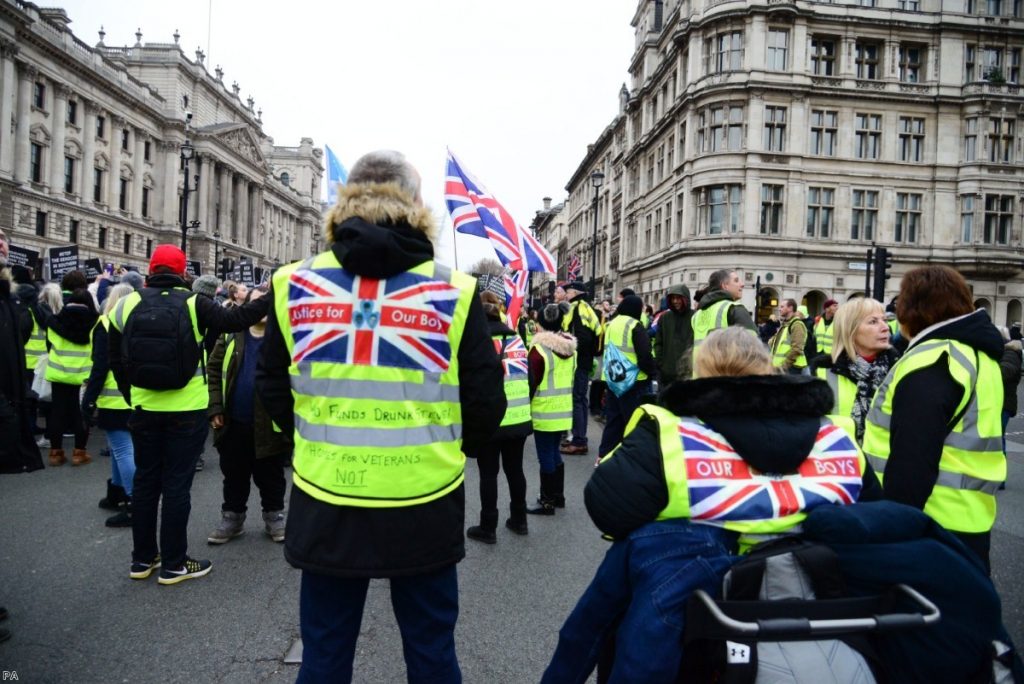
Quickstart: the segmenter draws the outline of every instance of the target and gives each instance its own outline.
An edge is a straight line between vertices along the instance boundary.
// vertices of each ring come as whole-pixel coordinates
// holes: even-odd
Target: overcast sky
[[[637,5],[627,0],[418,0],[257,3],[229,0],[181,0],[174,2],[107,0],[55,0],[52,5],[66,7],[76,36],[94,45],[101,24],[106,28],[106,46],[134,45],[136,27],[143,31],[143,42],[171,42],[175,28],[181,33],[181,45],[191,59],[198,46],[208,52],[207,67],[223,66],[225,83],[239,82],[243,100],[251,94],[263,112],[263,129],[280,145],[297,145],[302,136],[311,136],[317,146],[330,145],[347,168],[364,152],[387,147],[405,152],[424,177],[424,201],[439,213],[444,210],[443,181],[446,146],[451,148],[524,227],[528,226],[544,195],[561,202],[567,180],[582,160],[585,150],[617,113],[619,89],[626,78],[634,40],[629,22]],[[459,267],[494,254],[484,239],[459,236]],[[440,250],[450,260],[450,236]]]

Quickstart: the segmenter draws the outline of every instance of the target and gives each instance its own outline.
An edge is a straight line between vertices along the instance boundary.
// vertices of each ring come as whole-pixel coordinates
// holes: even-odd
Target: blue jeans
[[[454,564],[434,573],[390,578],[391,602],[401,634],[408,681],[412,683],[459,683],[462,679],[455,651],[454,632],[458,614],[458,592],[456,566]],[[300,628],[303,645],[303,658],[296,684],[311,684],[323,682],[346,683],[352,680],[353,660],[363,612],[369,579],[326,576],[303,570],[300,595]]]
[[[640,404],[643,397],[650,392],[650,381],[645,379],[637,382],[619,398],[609,388],[606,399],[606,423],[603,430],[598,455],[601,459],[613,450],[622,441],[627,423]]]
[[[132,497],[135,468],[134,451],[131,434],[128,430],[106,430],[108,446],[111,452],[111,467],[112,475],[111,480],[114,485],[121,486],[129,497]]]
[[[534,435],[537,454],[541,472],[546,473],[553,473],[559,465],[563,462],[560,451],[560,444],[563,432],[548,432],[535,430]]]
[[[588,442],[587,434],[588,420],[588,407],[589,377],[592,363],[578,365],[575,372],[572,391],[573,402],[572,419],[572,444],[586,446]]]
[[[542,684],[581,683],[588,679],[610,638],[614,636],[615,652],[609,682],[654,684],[675,681],[682,660],[686,602],[695,590],[703,589],[713,596],[720,595],[721,579],[736,559],[731,553],[735,548],[736,534],[715,527],[690,523],[683,518],[647,524],[631,533],[627,539],[615,542],[607,553],[594,578],[561,629],[555,653],[541,680]]]
[[[135,409],[129,423],[134,447],[136,467],[133,496],[133,561],[151,562],[159,552],[165,567],[178,568],[184,563],[187,553],[187,526],[191,508],[190,493],[196,465],[208,433],[208,424],[205,410],[184,412],[150,412]],[[157,546],[157,512],[162,497],[159,542]]]

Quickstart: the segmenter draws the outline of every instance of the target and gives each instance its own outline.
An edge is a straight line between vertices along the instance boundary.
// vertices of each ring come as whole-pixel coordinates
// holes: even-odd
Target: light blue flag
[[[328,188],[328,204],[333,205],[337,202],[338,186],[347,182],[347,171],[330,147],[325,145],[327,160]]]

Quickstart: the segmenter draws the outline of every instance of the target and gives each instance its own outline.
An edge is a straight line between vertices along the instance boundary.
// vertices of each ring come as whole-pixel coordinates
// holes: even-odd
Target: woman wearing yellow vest
[[[504,525],[518,535],[528,535],[528,524],[526,518],[526,481],[523,469],[523,456],[526,439],[533,430],[531,421],[528,368],[528,350],[520,336],[500,319],[504,309],[504,300],[492,291],[481,291],[480,298],[495,348],[504,366],[504,390],[507,406],[502,422],[492,438],[483,444],[463,448],[466,455],[476,460],[480,474],[480,524],[469,528],[466,533],[468,538],[488,544],[496,544],[496,529],[499,515],[497,505],[499,469],[504,471],[509,490],[510,504],[510,516]]]
[[[604,665],[610,640],[615,642],[609,681],[657,683],[676,681],[682,656],[686,600],[697,588],[716,593],[739,545],[796,531],[808,512],[819,506],[844,505],[881,496],[877,480],[853,440],[848,419],[827,416],[833,401],[827,385],[817,378],[777,374],[765,345],[743,328],[733,327],[711,332],[695,354],[696,380],[674,382],[660,394],[661,406],[642,405],[631,421],[624,441],[596,469],[584,492],[587,510],[598,529],[616,539],[591,584],[560,631],[556,652],[541,682],[585,681],[601,656]]]
[[[1002,447],[1001,414],[1004,396],[999,362],[1004,349],[1003,338],[982,308],[975,312],[970,288],[960,273],[946,266],[929,266],[910,270],[903,278],[896,307],[902,333],[911,343],[877,392],[868,415],[863,448],[882,481],[886,498],[922,509],[940,525],[957,535],[988,567],[990,536],[996,517],[995,493],[1006,475],[1006,459]]]
[[[547,304],[541,313],[539,322],[544,330],[535,334],[528,357],[532,423],[537,454],[540,466],[540,494],[535,508],[528,509],[528,513],[542,515],[554,515],[556,508],[564,508],[564,465],[561,457],[560,444],[562,435],[572,427],[573,398],[572,391],[577,359],[576,354],[577,342],[575,337],[561,329],[563,319],[570,309],[563,304]]]
[[[111,458],[111,477],[107,482],[107,495],[98,503],[101,508],[118,511],[115,515],[108,518],[105,524],[109,527],[130,527],[132,523],[131,500],[135,470],[134,449],[128,426],[131,410],[117,386],[109,365],[108,338],[109,321],[108,317],[120,299],[134,291],[133,286],[126,284],[118,284],[111,288],[104,302],[104,312],[100,319],[100,324],[94,327],[92,339],[92,366],[82,401],[82,411],[88,423],[96,413],[95,424],[105,431]]]
[[[52,406],[47,422],[50,443],[49,464],[54,467],[63,465],[66,461],[62,445],[64,433],[74,433],[73,465],[89,464],[92,460],[86,450],[89,431],[83,420],[80,407],[79,393],[91,370],[91,333],[98,320],[98,316],[92,295],[83,287],[69,294],[59,314],[48,316],[45,325],[47,329],[47,343],[49,356],[45,377],[52,384]]]
[[[886,322],[884,308],[880,302],[869,298],[856,298],[845,303],[837,310],[830,328],[833,339],[831,354],[817,357],[811,364],[811,374],[825,380],[833,392],[835,403],[831,412],[836,415],[849,416],[854,420],[858,444],[862,443],[866,416],[875,393],[899,357],[898,352],[890,346],[889,328]]]

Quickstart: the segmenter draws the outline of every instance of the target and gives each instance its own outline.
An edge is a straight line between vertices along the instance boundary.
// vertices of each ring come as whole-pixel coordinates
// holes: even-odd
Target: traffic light
[[[886,282],[890,277],[890,270],[892,266],[892,255],[887,248],[881,247],[876,247],[874,253],[873,266],[874,275],[872,292],[873,298],[879,301],[885,301],[885,288]]]
[[[234,261],[229,258],[223,258],[220,262],[220,271],[218,274],[222,279],[226,278],[228,273],[230,273],[234,268]]]

